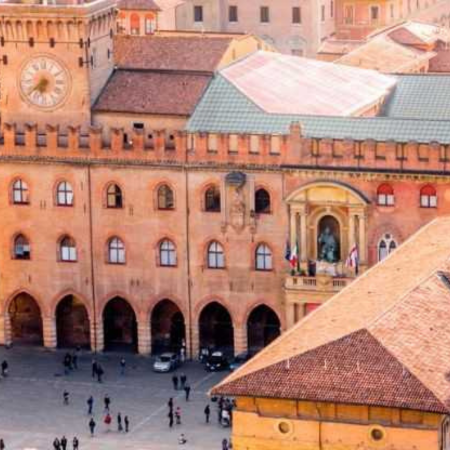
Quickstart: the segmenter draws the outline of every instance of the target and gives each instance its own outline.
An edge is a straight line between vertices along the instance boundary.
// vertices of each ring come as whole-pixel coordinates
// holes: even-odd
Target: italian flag
[[[295,243],[292,248],[291,252],[290,253],[289,262],[292,269],[296,269],[298,264],[298,245],[299,244]]]

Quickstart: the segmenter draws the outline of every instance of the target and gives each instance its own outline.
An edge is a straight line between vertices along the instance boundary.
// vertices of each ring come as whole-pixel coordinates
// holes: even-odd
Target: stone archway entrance
[[[88,313],[84,304],[76,296],[68,295],[60,300],[56,309],[57,346],[61,348],[73,348],[79,346],[83,348],[90,348],[90,327]]]
[[[105,307],[103,313],[104,344],[105,350],[128,351],[137,351],[137,322],[135,313],[129,302],[120,297],[115,297],[108,302]]]
[[[151,317],[152,354],[158,354],[167,351],[179,352],[185,339],[185,324],[184,317],[181,311],[175,303],[168,299],[166,299],[159,302],[153,309]]]
[[[247,328],[248,350],[251,352],[256,352],[263,348],[269,344],[280,335],[281,326],[279,318],[273,309],[265,305],[260,305],[253,309],[248,318],[247,323]]]
[[[9,306],[8,311],[11,327],[11,339],[14,344],[35,345],[43,345],[43,328],[41,311],[39,305],[33,297],[25,293],[20,293],[12,300]]]
[[[220,350],[230,355],[234,355],[234,340],[233,325],[231,317],[227,309],[217,302],[212,302],[203,308],[199,320],[199,328],[200,348],[210,348],[216,350]]]

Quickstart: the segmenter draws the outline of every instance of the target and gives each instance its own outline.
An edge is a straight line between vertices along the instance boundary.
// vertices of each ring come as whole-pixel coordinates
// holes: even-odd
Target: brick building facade
[[[76,4],[1,3],[0,10],[8,19],[0,27],[2,71],[0,169],[2,214],[0,232],[0,343],[34,342],[48,347],[84,345],[98,350],[128,346],[144,354],[185,345],[192,356],[203,346],[220,347],[231,353],[260,348],[348,283],[356,276],[344,263],[352,246],[358,245],[361,272],[381,259],[423,224],[450,208],[448,187],[449,136],[446,97],[429,98],[426,82],[446,84],[446,78],[421,80],[395,80],[377,73],[260,51],[261,41],[250,36],[177,34],[147,37],[115,36],[115,5],[107,0]],[[335,244],[331,263],[324,264],[319,240],[322,233],[332,233]],[[298,243],[299,264],[292,272],[285,258],[287,247]],[[431,118],[416,117],[418,101]],[[283,75],[286,83],[274,83]]]

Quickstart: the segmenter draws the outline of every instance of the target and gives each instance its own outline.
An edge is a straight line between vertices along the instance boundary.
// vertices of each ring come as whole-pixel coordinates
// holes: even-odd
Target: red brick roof
[[[160,7],[152,0],[120,0],[117,7],[121,10],[128,10],[157,11],[161,11]]]
[[[93,111],[124,112],[141,114],[174,115],[189,116],[193,111],[208,83],[212,76],[172,72],[164,73],[145,71],[117,70],[107,84],[93,107]]]
[[[450,411],[450,293],[450,216],[444,216],[430,222],[381,262],[369,270],[323,305],[305,318],[218,385],[213,392],[230,395],[271,396],[293,395],[300,400],[317,390],[322,400],[377,404],[396,407],[401,403],[405,407],[427,411]],[[313,364],[311,355],[332,359],[343,359],[342,366],[333,376],[335,384],[328,384],[328,389],[322,390],[324,379],[306,372],[305,378],[301,377],[305,362]],[[377,372],[380,377],[378,386],[381,390],[377,397],[368,397],[364,389],[373,390],[372,380],[365,381],[360,371],[385,366],[385,373]],[[375,360],[358,345],[361,329],[379,344],[370,343],[372,350],[376,356]],[[359,373],[354,359],[344,350],[347,337],[358,349]],[[404,373],[412,374],[406,390],[400,389],[394,392],[393,387],[403,379]],[[355,387],[352,395],[346,390],[352,381]],[[303,391],[295,386],[301,381],[306,383]],[[281,370],[288,362],[295,370]],[[354,368],[350,371],[345,371],[346,363]],[[270,378],[271,382],[263,384],[264,377]],[[294,366],[297,357],[300,365]],[[314,367],[318,371],[320,367],[317,363]],[[402,366],[401,374],[397,369]]]
[[[447,407],[391,354],[366,330],[361,330],[342,338],[287,360],[267,367],[213,389],[213,393],[230,396],[253,395],[260,397],[304,400],[404,408],[444,413],[448,412]]]
[[[116,65],[122,68],[168,70],[197,71],[214,72],[232,41],[233,37],[189,36],[131,36],[117,35],[114,39],[114,57]]]

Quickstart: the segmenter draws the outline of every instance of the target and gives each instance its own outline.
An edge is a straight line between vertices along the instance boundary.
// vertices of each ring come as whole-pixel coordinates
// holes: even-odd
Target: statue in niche
[[[240,229],[244,228],[245,224],[245,203],[243,198],[242,191],[241,187],[236,187],[234,190],[234,197],[231,206],[230,210],[231,222],[232,226],[236,229]]]
[[[319,223],[318,250],[318,257],[319,261],[324,261],[328,263],[334,263],[338,262],[340,257],[339,240],[339,225],[336,219],[331,216],[324,216]]]

